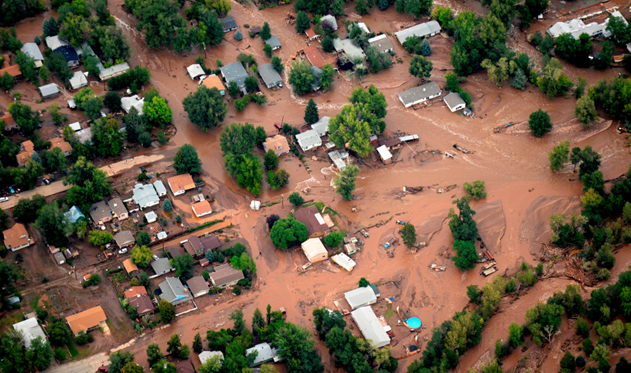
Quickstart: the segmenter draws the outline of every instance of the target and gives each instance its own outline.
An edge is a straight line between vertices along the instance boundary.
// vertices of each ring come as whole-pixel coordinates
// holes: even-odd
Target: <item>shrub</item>
[[[576,359],[576,363],[575,361],[576,367],[580,368],[585,367],[586,363],[586,362],[585,358],[581,355],[579,355]]]
[[[171,210],[172,212],[173,206],[169,199],[168,198],[164,200],[163,206],[163,210],[166,212],[170,212]]]
[[[368,280],[363,277],[359,279],[359,287],[368,287],[370,284]]]
[[[345,235],[341,232],[332,232],[325,236],[323,240],[323,243],[329,247],[333,248],[337,248],[342,242]]]
[[[485,191],[485,185],[484,181],[479,180],[475,180],[472,185],[467,182],[464,183],[464,189],[467,194],[467,198],[475,200],[479,200],[485,198],[487,194]]]
[[[240,30],[237,30],[234,35],[234,39],[237,41],[241,41],[243,38],[243,36]]]
[[[241,293],[241,287],[239,285],[235,285],[233,289],[232,288],[232,293],[237,296],[239,296]]]
[[[304,200],[301,195],[297,192],[293,192],[289,197],[289,200],[293,205],[298,206],[302,205],[304,202]]]

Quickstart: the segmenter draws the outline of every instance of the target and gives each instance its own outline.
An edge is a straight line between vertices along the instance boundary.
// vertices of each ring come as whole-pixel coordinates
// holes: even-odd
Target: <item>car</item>
[[[159,260],[159,257],[158,256],[154,254],[153,257],[154,260]]]
[[[127,248],[123,248],[119,250],[118,253],[120,254],[124,254],[128,252],[128,249]]]
[[[49,185],[51,184],[51,182],[48,178],[44,177],[42,180],[44,184]]]
[[[147,171],[145,167],[140,167],[142,173],[146,173]]]
[[[0,202],[7,202],[9,199],[9,197],[0,197]]]

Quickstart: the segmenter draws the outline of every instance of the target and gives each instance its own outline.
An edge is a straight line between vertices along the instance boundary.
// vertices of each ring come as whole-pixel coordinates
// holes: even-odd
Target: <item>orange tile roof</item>
[[[313,28],[313,26],[310,27],[310,28],[305,31],[305,32],[309,39],[310,39],[314,38],[318,36],[315,32]]]
[[[17,77],[22,75],[22,74],[19,68],[19,65],[13,65],[0,69],[0,75],[4,75],[6,73],[13,77]],[[5,63],[9,63],[6,60]]]
[[[192,205],[192,208],[196,215],[197,216],[203,215],[208,213],[212,213],[212,208],[209,202],[205,200],[199,202]]]
[[[4,120],[5,126],[16,123],[12,115],[8,112],[2,116],[1,115],[0,120]]]
[[[325,58],[318,48],[314,46],[310,46],[303,49],[303,51],[311,64],[316,67],[321,69],[325,64],[329,63],[334,65],[336,61],[335,57]]]
[[[179,175],[166,179],[171,188],[174,193],[181,190],[189,190],[195,188],[195,184],[191,175],[189,174],[183,174]]]
[[[123,265],[127,273],[131,273],[135,271],[138,271],[138,268],[135,263],[133,263],[131,259],[125,259],[127,260],[123,261]]]
[[[290,149],[287,139],[281,135],[277,135],[275,136],[267,138],[263,145],[267,151],[272,150],[278,155],[282,153],[288,152]]]
[[[51,145],[51,149],[55,149],[53,148],[58,147],[61,149],[62,153],[65,153],[73,150],[72,149],[71,145],[63,138],[61,137],[57,137],[55,138],[50,139]]]
[[[17,222],[12,228],[8,229],[3,232],[4,238],[4,243],[6,247],[10,249],[22,246],[31,243],[28,233],[24,225]]]
[[[34,145],[31,140],[23,141],[21,145],[23,149],[18,153],[16,157],[19,165],[25,165],[28,160],[31,159],[31,155],[33,154],[34,150]]]
[[[143,286],[133,286],[125,291],[124,292],[124,297],[127,298],[131,298],[140,294],[147,294],[147,289]]]
[[[101,306],[97,306],[90,309],[68,317],[66,319],[72,331],[75,335],[79,333],[93,328],[99,326],[100,323],[106,321],[107,317],[104,311]]]
[[[211,75],[207,77],[202,81],[203,85],[210,89],[212,88],[216,88],[221,92],[222,90],[225,91],[225,87],[222,82],[220,78],[216,75]]]

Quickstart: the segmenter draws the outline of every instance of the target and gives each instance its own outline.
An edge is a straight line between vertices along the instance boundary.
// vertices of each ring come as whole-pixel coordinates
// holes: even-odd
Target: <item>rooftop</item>
[[[210,204],[207,200],[205,200],[196,203],[192,205],[192,208],[197,217],[212,213],[212,208]]]
[[[271,63],[267,63],[269,64],[264,64],[259,66],[259,70],[258,71],[261,77],[267,86],[276,85],[279,83],[282,83],[282,79],[280,75],[273,67]]]
[[[299,209],[294,212],[294,218],[304,224],[307,228],[310,236],[314,234],[320,233],[324,233],[330,231],[317,207],[313,205]]]
[[[310,238],[301,244],[301,248],[302,248],[305,255],[309,261],[313,263],[318,261],[325,260],[328,256],[328,252],[319,238]]]
[[[130,65],[126,62],[120,64],[114,65],[108,68],[103,68],[100,72],[98,77],[102,80],[106,80],[112,77],[120,75],[130,70]]]
[[[351,316],[364,336],[364,339],[370,343],[375,348],[383,347],[390,343],[390,339],[385,330],[384,327],[376,316],[373,310],[369,307],[361,307],[351,312]]]
[[[56,138],[52,138],[49,140],[51,143],[51,147],[49,148],[53,149],[56,147],[60,148],[63,154],[64,153],[72,151],[72,146],[62,137],[54,137]]]
[[[64,45],[54,50],[54,52],[62,54],[65,60],[69,63],[77,62],[79,61],[79,57],[75,49],[68,45]]]
[[[166,273],[171,271],[175,268],[172,267],[168,258],[160,258],[157,260],[155,260],[150,263],[155,273],[159,275],[160,274]]]
[[[336,58],[331,56],[325,58],[318,48],[314,45],[304,48],[303,51],[307,58],[312,65],[316,67],[321,69],[326,63],[333,65],[335,68],[336,62]]]
[[[233,16],[228,16],[230,17],[221,18],[220,21],[223,25],[224,29],[232,29],[237,27],[235,20]]]
[[[153,182],[153,185],[156,191],[159,196],[163,196],[167,194],[167,192],[166,188],[161,180],[155,180],[157,181]]]
[[[127,273],[131,273],[139,270],[136,264],[132,262],[131,258],[129,258],[123,261],[123,265]],[[146,294],[146,289],[145,292]]]
[[[68,42],[56,35],[57,36],[50,36],[46,37],[45,42],[49,49],[54,50],[53,51],[62,46],[69,45]]]
[[[45,341],[47,339],[46,335],[35,317],[31,317],[23,321],[13,324],[13,328],[21,334],[25,343],[25,347],[29,348],[33,339],[40,337]]]
[[[395,35],[400,43],[403,44],[408,37],[415,36],[424,37],[429,36],[438,32],[441,30],[440,24],[437,21],[433,20],[428,22],[419,24],[395,33]]]
[[[209,289],[208,285],[204,279],[203,276],[195,276],[187,281],[187,285],[188,285],[190,289],[192,294],[195,295],[202,292],[206,292],[207,293]]]
[[[215,285],[220,287],[233,282],[244,278],[243,271],[236,269],[230,265],[226,263],[215,267],[215,271],[209,274]]]
[[[447,95],[443,98],[444,102],[451,108],[453,108],[459,105],[461,105],[465,104],[465,102],[457,92],[452,92]]]
[[[111,211],[108,205],[104,201],[100,201],[93,204],[90,208],[90,215],[93,221],[97,223],[101,222],[105,220],[111,219]]]
[[[311,128],[317,132],[319,136],[325,136],[328,131],[328,129],[330,117],[326,116],[322,116],[319,121],[311,125]]]
[[[377,300],[374,291],[369,287],[360,287],[345,293],[345,298],[352,309],[356,309],[360,307],[376,303]]]
[[[372,38],[368,39],[369,44],[378,50],[379,52],[384,53],[391,51],[394,47],[392,43],[389,39],[386,34],[381,34]]]
[[[26,55],[32,58],[36,61],[43,61],[44,57],[40,50],[38,45],[36,43],[30,42],[31,43],[26,43],[22,46],[21,51]]]
[[[138,114],[141,115],[143,114],[144,98],[140,98],[137,94],[129,97],[123,97],[121,100],[121,106],[123,110],[127,113],[129,113],[129,110],[132,108],[130,107],[134,107],[138,110]]]
[[[135,242],[135,240],[131,232],[127,230],[117,233],[113,238],[117,245],[122,248]]]
[[[45,85],[38,88],[42,96],[45,97],[51,96],[59,93],[60,92],[58,87],[56,83],[52,83]]]
[[[153,206],[158,204],[160,200],[158,195],[152,184],[135,184],[133,191],[133,198],[134,203],[138,204],[141,208],[146,207]]]
[[[220,351],[204,351],[199,354],[199,358],[202,364],[209,360],[215,356],[218,356],[220,360],[224,360],[224,354]]]
[[[241,63],[242,62],[236,62],[222,67],[219,69],[227,82],[235,81],[239,86],[239,87],[243,87],[245,84],[245,79],[249,76],[247,72]]]
[[[295,136],[296,140],[302,149],[304,151],[308,150],[316,146],[321,146],[322,142],[319,135],[317,131],[313,130],[308,130]]]
[[[277,155],[288,152],[290,148],[286,137],[279,134],[272,137],[268,137],[263,144],[265,151],[273,150]]]
[[[22,75],[22,74],[19,68],[19,65],[10,65],[12,66],[7,66],[1,69],[0,70],[0,75],[4,75],[6,73],[13,77],[16,77]],[[5,61],[5,65],[8,64],[8,61]]]
[[[256,351],[257,355],[251,366],[256,366],[272,360],[278,355],[278,351],[276,349],[272,348],[270,344],[265,342],[266,343],[261,343],[254,346],[246,350],[246,356]]]
[[[276,36],[272,36],[268,39],[264,40],[265,44],[269,45],[273,48],[271,49],[276,49],[281,48],[282,45],[281,44],[279,40]]]
[[[99,305],[95,307],[71,316],[66,317],[66,321],[67,321],[72,331],[75,335],[81,332],[98,326],[102,322],[106,321],[107,317],[104,311]]]
[[[159,287],[162,292],[160,296],[161,299],[164,299],[172,303],[188,299],[190,296],[188,292],[183,285],[180,280],[174,277],[166,277],[164,281],[159,284]]]
[[[351,59],[365,59],[365,55],[362,49],[355,45],[350,39],[346,39],[342,40],[339,37],[333,40],[334,47],[337,52],[343,52]]]
[[[202,82],[203,85],[210,89],[215,88],[221,92],[221,91],[225,91],[225,87],[222,82],[220,78],[216,75],[212,74],[214,75],[207,76]]]
[[[168,182],[173,192],[184,191],[189,190],[195,188],[195,184],[191,175],[189,174],[182,174],[167,179],[167,183]]]
[[[85,74],[84,73],[80,71],[76,71],[73,76],[69,81],[70,85],[71,85],[72,89],[76,89],[87,86],[88,82],[88,81]]]
[[[147,294],[147,289],[143,286],[133,286],[128,289],[124,291],[124,297],[127,298],[131,298],[141,294]]]
[[[195,80],[196,78],[205,74],[205,72],[201,65],[196,63],[191,65],[187,67],[187,71],[191,79]]]
[[[63,214],[68,218],[69,222],[73,224],[77,223],[81,219],[85,220],[85,216],[77,206],[72,206],[69,210]]]
[[[407,105],[408,104],[413,103],[428,97],[433,96],[440,94],[441,90],[436,82],[430,82],[421,86],[414,87],[407,90],[398,94],[402,102]]]

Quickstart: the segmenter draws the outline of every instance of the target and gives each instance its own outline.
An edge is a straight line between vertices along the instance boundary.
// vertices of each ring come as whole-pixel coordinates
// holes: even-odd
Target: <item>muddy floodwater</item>
[[[572,147],[589,145],[602,155],[604,180],[618,177],[629,169],[631,159],[626,137],[615,132],[619,123],[601,112],[602,121],[584,130],[574,116],[575,100],[569,96],[549,100],[532,84],[523,92],[504,84],[501,89],[489,82],[485,72],[470,75],[462,87],[472,95],[475,119],[450,112],[442,102],[417,110],[403,108],[396,94],[421,83],[407,73],[410,59],[391,33],[418,22],[391,9],[383,12],[374,7],[370,15],[361,17],[347,6],[348,20],[364,21],[373,32],[388,32],[397,54],[392,68],[357,80],[339,73],[331,91],[298,97],[291,90],[284,72],[284,88],[275,92],[262,88],[269,101],[262,107],[252,104],[239,113],[230,101],[224,125],[234,122],[248,122],[274,133],[274,123],[283,121],[298,127],[303,125],[304,108],[310,97],[318,104],[320,116],[335,116],[356,87],[374,85],[386,96],[388,107],[386,136],[397,133],[418,134],[420,141],[402,147],[393,165],[382,165],[373,153],[361,168],[354,200],[345,202],[330,185],[334,176],[329,159],[305,154],[305,167],[293,155],[281,159],[281,165],[291,173],[290,186],[274,192],[264,185],[259,200],[277,201],[284,197],[284,202],[254,212],[247,207],[254,197],[239,187],[224,169],[219,141],[220,127],[203,132],[190,122],[180,102],[198,87],[188,76],[185,68],[203,55],[209,68],[217,68],[216,60],[231,64],[241,52],[252,54],[262,63],[268,63],[260,38],[251,39],[243,25],[260,25],[267,20],[283,47],[274,53],[287,64],[307,43],[284,18],[294,8],[284,7],[263,10],[233,2],[232,14],[245,37],[237,43],[230,32],[218,47],[178,54],[171,50],[147,48],[140,33],[135,28],[136,19],[122,10],[123,0],[109,0],[109,8],[118,25],[128,37],[134,51],[129,65],[147,66],[153,75],[150,83],[169,101],[177,133],[166,146],[148,153],[172,155],[176,148],[186,143],[195,146],[203,162],[204,178],[218,189],[217,202],[231,219],[256,261],[258,272],[253,288],[230,302],[218,301],[173,323],[170,327],[141,336],[127,348],[137,354],[136,361],[146,366],[146,345],[155,341],[165,350],[168,337],[176,332],[189,344],[197,332],[231,326],[227,314],[239,307],[249,319],[256,307],[286,307],[288,320],[314,331],[311,311],[320,306],[335,307],[333,302],[356,286],[361,276],[374,283],[387,283],[381,291],[394,297],[393,303],[422,320],[419,340],[423,349],[432,329],[467,305],[466,285],[483,285],[491,279],[479,276],[479,268],[462,272],[450,260],[452,237],[445,220],[453,199],[463,197],[462,183],[484,179],[488,198],[470,205],[476,212],[481,235],[497,260],[498,275],[525,262],[536,265],[539,246],[550,240],[547,218],[554,212],[570,213],[581,208],[582,185],[570,168],[558,174],[549,171],[548,152],[561,141],[569,140]],[[333,265],[319,264],[302,275],[296,270],[307,261],[300,251],[281,252],[273,247],[266,232],[265,218],[271,214],[287,215],[293,209],[286,199],[290,192],[308,190],[307,200],[321,201],[340,215],[336,218],[351,234],[364,227],[371,233],[362,250],[354,258],[358,265],[350,274]],[[484,330],[481,344],[462,357],[458,371],[463,372],[494,347],[495,339],[506,337],[509,323],[523,321],[526,310],[572,282],[558,279],[540,282],[524,297],[505,307]],[[382,247],[383,243],[398,230],[396,219],[414,224],[429,244],[414,254],[397,245],[391,258]],[[434,68],[431,79],[444,86],[444,75],[453,70],[448,57],[454,39],[440,34],[430,39]],[[580,69],[562,62],[566,73],[574,82],[579,75],[593,85],[600,79],[614,77],[623,71],[619,67],[606,70]],[[550,114],[554,127],[543,139],[531,136],[527,123],[529,115],[540,108]],[[397,316],[388,319],[396,336],[393,342],[394,356],[403,355],[415,336],[397,323]],[[526,42],[526,35],[512,27],[508,44],[512,49],[529,54],[540,67],[540,54]],[[43,16],[21,22],[16,29],[23,42],[41,33]],[[440,1],[434,3],[484,14],[479,2]],[[335,371],[331,358],[321,342],[317,345],[328,371]],[[623,254],[611,276],[628,266],[628,254]],[[403,194],[402,187],[426,187],[420,194]],[[427,267],[433,263],[446,266],[446,272],[433,272]],[[402,372],[418,355],[399,361]],[[499,134],[492,130],[509,122],[515,124]],[[456,143],[472,152],[465,155],[452,148]],[[383,302],[375,309],[380,316],[386,312]],[[443,156],[445,150],[455,155],[454,159]],[[457,188],[438,194],[452,184]],[[340,37],[347,32],[341,25]],[[543,26],[535,24],[530,32]],[[101,83],[91,82],[97,89]]]

